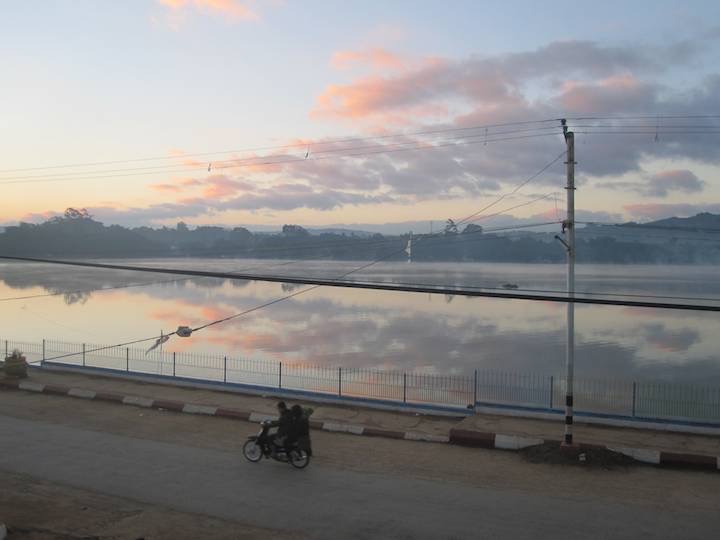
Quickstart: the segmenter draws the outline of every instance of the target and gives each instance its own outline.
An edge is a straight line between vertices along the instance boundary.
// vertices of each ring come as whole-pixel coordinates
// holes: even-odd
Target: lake
[[[270,359],[332,367],[369,367],[448,374],[468,374],[486,368],[527,373],[558,374],[565,372],[565,304],[540,301],[510,300],[322,287],[194,334],[189,338],[174,337],[164,346],[166,351],[211,352],[256,359]],[[306,287],[301,285],[208,278],[184,278],[174,275],[78,268],[32,263],[1,262],[0,267],[0,337],[38,342],[44,338],[79,343],[115,344],[174,331],[179,325],[198,326],[254,307]],[[720,314],[617,306],[576,305],[576,373],[579,377],[674,381],[720,385]],[[348,277],[357,280],[496,288],[510,282],[522,289],[562,292],[565,286],[565,265],[549,265],[468,263],[380,263]],[[720,306],[720,280],[716,266],[654,266],[578,265],[577,292],[622,295],[657,295]],[[119,263],[223,271],[243,271],[285,276],[337,277],[364,264],[359,262],[222,259],[127,260]],[[81,292],[96,288],[123,287],[101,291]]]

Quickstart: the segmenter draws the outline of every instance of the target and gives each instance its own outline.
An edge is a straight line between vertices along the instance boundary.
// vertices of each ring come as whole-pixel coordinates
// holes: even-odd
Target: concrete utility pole
[[[567,147],[567,183],[566,187],[567,193],[567,214],[566,219],[563,223],[563,231],[567,233],[567,293],[569,298],[573,298],[575,290],[575,260],[576,256],[575,243],[575,197],[574,167],[575,163],[574,150],[574,133],[567,129],[566,120],[562,119],[562,123],[564,135]],[[567,305],[567,338],[566,361],[566,388],[565,417],[565,431],[563,445],[568,446],[573,445],[573,394],[575,345],[574,340],[574,302],[570,301]]]

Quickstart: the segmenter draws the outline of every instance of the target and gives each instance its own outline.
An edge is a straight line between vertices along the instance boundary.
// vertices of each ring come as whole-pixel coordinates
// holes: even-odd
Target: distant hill
[[[118,225],[106,226],[92,218],[86,210],[69,208],[64,214],[39,224],[21,223],[17,226],[7,226],[0,236],[0,255],[19,256],[75,257],[233,257],[275,259],[311,259],[407,261],[408,234],[386,235],[338,227],[310,230],[298,225],[285,224],[280,232],[252,232],[242,227],[199,226],[192,228],[181,222],[175,227],[127,229]],[[672,218],[645,224],[629,223],[621,225],[589,225],[578,230],[577,256],[580,263],[603,263],[720,264],[720,246],[717,236],[704,231],[720,231],[720,215],[700,214],[691,218]],[[432,235],[414,234],[411,259],[416,262],[449,261],[551,263],[565,262],[565,251],[552,235],[540,233],[511,235],[497,234],[471,224],[459,231],[451,229]]]
[[[700,213],[694,216],[685,218],[675,217],[667,218],[648,223],[638,224],[638,226],[665,227],[678,227],[692,229],[716,229],[720,230],[720,214]]]
[[[308,228],[307,231],[312,235],[319,235],[326,234],[341,235],[357,237],[371,237],[374,233],[366,231],[352,229],[342,228]]]

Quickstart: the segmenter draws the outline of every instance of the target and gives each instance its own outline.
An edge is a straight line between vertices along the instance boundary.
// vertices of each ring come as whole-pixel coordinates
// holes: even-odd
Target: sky
[[[191,224],[277,228],[288,222],[308,226],[364,226],[382,229],[383,224],[407,223],[416,228],[470,216],[500,198],[495,207],[477,215],[479,225],[507,225],[559,221],[565,213],[564,143],[558,119],[567,117],[576,136],[577,218],[589,221],[642,221],[720,211],[720,118],[709,118],[720,113],[720,3],[709,1],[569,2],[397,1],[189,0],[63,1],[7,0],[0,21],[0,224],[44,220],[71,207],[87,208],[99,221],[129,226]],[[513,194],[514,188],[551,163],[548,169]]]

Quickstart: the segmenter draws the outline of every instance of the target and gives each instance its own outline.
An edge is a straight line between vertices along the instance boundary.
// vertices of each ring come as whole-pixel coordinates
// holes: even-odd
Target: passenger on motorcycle
[[[309,436],[309,421],[308,416],[302,408],[301,406],[296,404],[291,409],[292,421],[287,432],[287,437],[285,443],[288,448],[295,444],[299,446],[309,454],[311,454]]]

